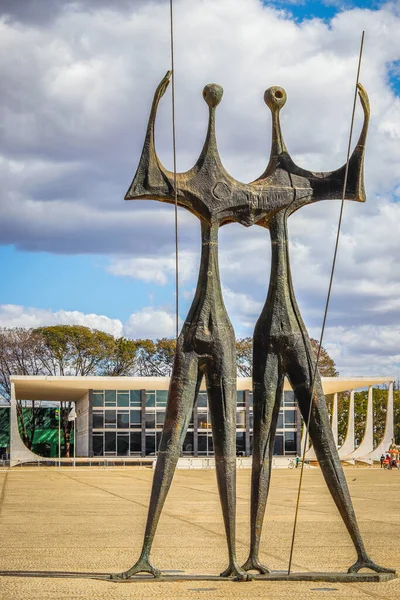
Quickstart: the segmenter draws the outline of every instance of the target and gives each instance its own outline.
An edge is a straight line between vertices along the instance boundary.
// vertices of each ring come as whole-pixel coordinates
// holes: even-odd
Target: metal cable
[[[288,570],[288,575],[290,575],[291,569],[298,516],[303,476],[306,450],[307,448],[310,420],[316,379],[327,317],[337,256],[344,206],[349,168],[349,163],[356,105],[359,79],[363,48],[365,31],[362,32],[357,73],[349,137],[345,172],[337,232],[330,278],[321,332],[315,366],[313,374],[310,397],[310,402],[302,457],[300,477],[297,498],[289,561]]]
[[[176,328],[176,340],[178,339],[179,327],[179,269],[178,246],[178,203],[177,182],[176,159],[176,140],[175,117],[175,78],[174,55],[174,38],[173,15],[173,0],[170,0],[170,43],[171,65],[172,77],[171,81],[172,95],[172,130],[173,152],[173,165],[174,185],[175,205],[174,209],[175,223],[175,280],[176,308],[175,312]]]

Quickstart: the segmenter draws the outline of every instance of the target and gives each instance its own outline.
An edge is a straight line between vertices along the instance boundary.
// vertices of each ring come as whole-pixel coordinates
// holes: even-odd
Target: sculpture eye
[[[274,86],[269,88],[265,91],[264,100],[268,107],[272,110],[281,109],[286,102],[286,98],[287,98],[285,90],[282,87]]]

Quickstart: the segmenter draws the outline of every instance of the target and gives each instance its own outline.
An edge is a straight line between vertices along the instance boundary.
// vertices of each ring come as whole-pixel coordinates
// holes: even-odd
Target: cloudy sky
[[[0,246],[2,270],[0,317],[1,326],[34,326],[59,323],[80,323],[119,335],[157,337],[174,335],[174,236],[173,207],[151,201],[123,202],[139,159],[153,92],[169,66],[169,2],[164,0],[0,0],[0,82],[0,159],[1,195]],[[237,180],[252,181],[262,173],[269,158],[271,119],[262,95],[273,84],[285,87],[289,98],[282,114],[283,133],[290,153],[298,164],[311,170],[332,170],[345,162],[361,31],[367,32],[360,79],[371,97],[371,119],[365,170],[367,203],[346,203],[336,272],[324,343],[343,375],[400,375],[400,2],[361,1],[289,2],[250,0],[175,0],[177,170],[190,168],[200,152],[207,123],[207,109],[200,92],[209,81],[221,84],[226,92],[217,114],[217,138],[224,166]],[[319,337],[339,212],[339,202],[324,202],[303,209],[290,218],[292,272],[300,307],[311,336]],[[221,272],[226,304],[238,337],[251,335],[267,291],[270,264],[269,237],[267,230],[230,225],[220,230]],[[193,295],[199,260],[199,221],[193,216],[179,210],[180,271],[180,318],[184,319]],[[172,167],[170,89],[161,101],[157,123],[157,150],[165,166]],[[355,139],[360,131],[362,112],[359,105],[356,114]]]

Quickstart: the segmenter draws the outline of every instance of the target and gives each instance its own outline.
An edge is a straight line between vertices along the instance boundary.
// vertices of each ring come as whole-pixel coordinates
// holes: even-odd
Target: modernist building
[[[168,392],[169,378],[159,377],[73,377],[11,376],[11,435],[10,456],[12,465],[43,459],[26,448],[19,435],[15,400],[41,400],[74,402],[76,407],[76,456],[79,457],[124,460],[156,457],[164,421]],[[336,378],[322,378],[325,394],[335,394],[335,398],[332,422],[333,433],[337,442],[337,392],[351,389],[351,396],[347,437],[340,453],[346,459],[372,457],[378,449],[373,449],[372,400],[373,385],[389,383],[387,428],[381,444],[388,446],[393,435],[393,381],[387,378]],[[274,452],[276,456],[292,456],[301,451],[301,420],[290,385],[286,381],[278,421]],[[212,432],[206,391],[201,387],[193,412],[182,450],[182,457],[213,457]],[[250,378],[237,378],[236,438],[237,456],[251,456],[253,431],[253,412],[252,383]],[[369,387],[368,419],[364,439],[356,451],[354,444],[354,390]],[[307,452],[308,459],[315,458],[311,447]]]

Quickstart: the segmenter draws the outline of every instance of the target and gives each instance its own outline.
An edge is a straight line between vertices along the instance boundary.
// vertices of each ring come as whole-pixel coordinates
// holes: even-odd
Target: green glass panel
[[[134,406],[141,407],[141,390],[131,390],[130,393],[130,406]]]
[[[155,393],[154,391],[152,392],[146,392],[146,407],[155,407]]]
[[[117,397],[117,406],[120,407],[128,407],[129,405],[129,392],[118,392]]]
[[[237,406],[244,406],[245,404],[244,391],[237,391],[236,396],[237,394]]]
[[[115,406],[116,404],[116,390],[106,390],[105,393],[105,406]]]
[[[206,392],[202,392],[198,394],[197,403],[197,404],[199,408],[203,408],[207,407],[207,394]]]
[[[159,390],[156,392],[157,400],[157,406],[166,406],[168,397],[168,390]]]
[[[141,410],[131,410],[130,413],[130,423],[131,427],[137,427],[141,425]]]
[[[104,404],[104,393],[102,392],[93,392],[93,406],[96,407],[102,407]]]

